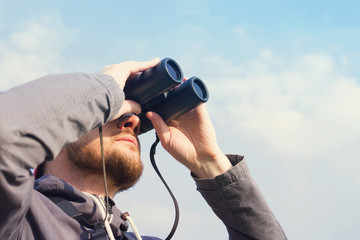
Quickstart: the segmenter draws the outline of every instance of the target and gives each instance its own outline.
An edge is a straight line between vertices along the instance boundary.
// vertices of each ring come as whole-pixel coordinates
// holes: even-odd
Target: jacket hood
[[[82,217],[91,225],[103,220],[101,212],[98,205],[86,194],[72,186],[68,183],[54,176],[50,175],[45,175],[35,181],[34,189],[48,197],[53,197],[62,198],[70,202],[78,211],[82,213]],[[109,211],[112,216],[109,222],[114,235],[116,237],[123,235],[122,231],[123,232],[127,231],[128,227],[128,223],[121,218],[122,213],[115,205],[114,201],[109,198],[110,211]],[[99,196],[93,195],[99,199]]]

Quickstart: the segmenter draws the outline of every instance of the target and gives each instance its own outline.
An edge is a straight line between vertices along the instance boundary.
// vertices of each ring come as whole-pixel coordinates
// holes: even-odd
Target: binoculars
[[[138,116],[141,122],[139,135],[153,129],[153,126],[151,122],[145,115],[148,111],[152,111],[158,113],[166,123],[191,110],[200,104],[206,102],[209,96],[208,91],[202,80],[196,77],[192,77],[187,80],[183,81],[183,73],[179,65],[172,58],[164,58],[159,64],[152,68],[145,71],[135,78],[127,82],[124,87],[125,99],[135,101],[140,104],[142,111]]]

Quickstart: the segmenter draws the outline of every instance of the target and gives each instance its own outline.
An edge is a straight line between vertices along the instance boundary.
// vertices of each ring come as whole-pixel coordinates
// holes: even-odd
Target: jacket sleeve
[[[50,75],[9,90],[0,95],[0,220],[0,239],[8,239],[24,218],[29,207],[31,191],[33,191],[34,179],[30,169],[36,167],[45,160],[53,160],[65,145],[75,141],[90,130],[99,126],[115,116],[124,99],[124,94],[112,77],[104,74],[93,74],[73,73],[75,74]]]
[[[227,156],[234,166],[231,170],[212,179],[200,179],[194,178],[198,189],[202,195],[218,217],[224,222],[229,234],[229,239],[234,240],[256,239],[267,240],[278,240],[287,239],[283,230],[270,209],[265,200],[258,187],[251,176],[246,164],[245,160],[242,156],[232,155]]]

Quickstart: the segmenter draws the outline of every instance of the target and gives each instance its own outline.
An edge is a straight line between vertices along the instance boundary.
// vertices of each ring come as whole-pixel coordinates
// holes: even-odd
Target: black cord
[[[170,188],[162,176],[156,165],[154,156],[156,152],[156,147],[160,140],[156,133],[156,139],[154,143],[152,145],[150,151],[150,157],[151,163],[154,169],[161,180],[165,186],[169,193],[173,201],[175,208],[175,218],[173,226],[170,233],[169,234],[166,238],[165,240],[170,240],[173,236],[177,228],[179,221],[179,207],[176,199]]]

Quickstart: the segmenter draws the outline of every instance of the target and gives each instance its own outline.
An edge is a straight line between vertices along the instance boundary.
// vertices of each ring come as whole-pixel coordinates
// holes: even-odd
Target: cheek
[[[97,159],[97,158],[101,158],[101,152],[100,141],[96,140],[89,141],[89,139],[80,139],[79,144],[82,154],[86,155],[87,156],[91,156]],[[104,143],[104,147],[105,149],[105,145]]]
[[[96,138],[96,136],[94,130],[93,130],[88,133],[82,136],[76,141],[76,145],[80,147],[84,147],[92,142],[94,142]]]

